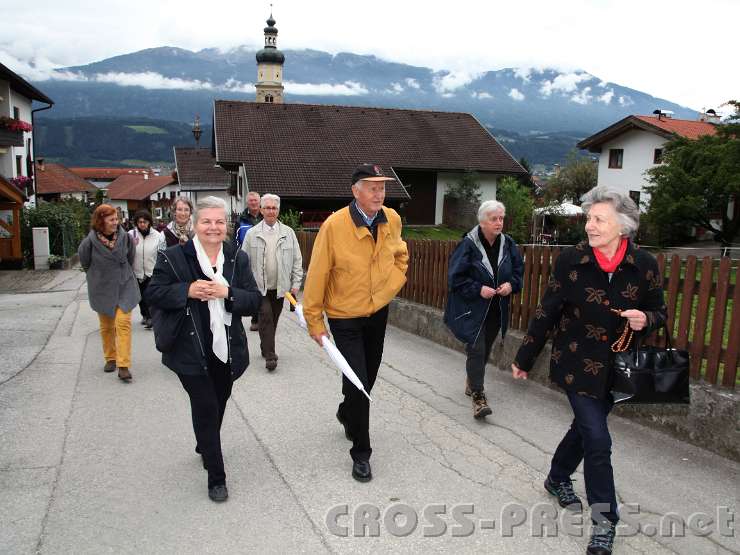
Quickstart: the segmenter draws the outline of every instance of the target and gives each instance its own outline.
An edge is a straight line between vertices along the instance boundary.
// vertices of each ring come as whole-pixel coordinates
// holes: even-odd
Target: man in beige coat
[[[283,305],[284,294],[289,291],[295,296],[300,288],[303,275],[301,251],[294,231],[288,226],[278,221],[280,206],[280,199],[277,195],[265,194],[260,198],[260,208],[264,219],[247,232],[242,248],[249,256],[251,268],[258,287],[263,297],[258,319],[258,329],[260,337],[261,350],[268,371],[273,371],[277,366],[278,357],[275,351],[275,337],[276,329]]]

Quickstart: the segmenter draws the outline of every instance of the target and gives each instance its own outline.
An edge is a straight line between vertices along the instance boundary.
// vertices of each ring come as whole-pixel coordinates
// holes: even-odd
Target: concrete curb
[[[624,405],[615,407],[613,414],[624,417],[682,440],[707,449],[736,461],[740,461],[740,396],[735,392],[701,382],[691,382],[691,405]],[[440,345],[463,352],[465,346],[452,335],[442,321],[442,310],[396,298],[390,305],[389,321],[391,325],[431,340]],[[509,330],[505,342],[497,341],[491,353],[491,361],[500,371],[507,372],[524,335],[520,330]],[[549,370],[548,357],[540,355],[529,375],[529,379],[557,390],[548,378]],[[549,346],[542,351],[549,352]]]

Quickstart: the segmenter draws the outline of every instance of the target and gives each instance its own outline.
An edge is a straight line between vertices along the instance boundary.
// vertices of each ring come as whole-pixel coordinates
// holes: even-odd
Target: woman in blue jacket
[[[508,326],[510,301],[510,294],[521,291],[523,271],[523,259],[514,240],[502,232],[505,215],[505,207],[501,202],[490,200],[482,203],[478,211],[479,224],[466,234],[451,256],[448,271],[448,299],[444,317],[445,323],[457,338],[465,343],[467,356],[466,369],[467,374],[465,392],[472,400],[474,418],[482,418],[492,413],[484,391],[484,378],[485,368],[494,340],[499,333],[504,337]]]

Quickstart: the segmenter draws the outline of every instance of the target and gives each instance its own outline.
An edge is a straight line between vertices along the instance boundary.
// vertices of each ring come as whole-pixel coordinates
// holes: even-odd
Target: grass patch
[[[402,229],[402,237],[405,239],[419,239],[442,240],[460,240],[465,232],[465,230],[457,228],[452,228],[441,225],[439,226],[404,226]]]
[[[125,127],[129,128],[139,133],[152,134],[150,135],[159,134],[165,134],[169,133],[166,130],[159,127],[148,125],[126,125]]]

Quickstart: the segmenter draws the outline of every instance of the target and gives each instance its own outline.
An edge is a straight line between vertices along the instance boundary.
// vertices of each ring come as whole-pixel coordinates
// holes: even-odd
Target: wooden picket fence
[[[676,348],[689,350],[691,357],[691,374],[694,379],[702,378],[708,383],[735,389],[738,378],[738,364],[740,360],[740,288],[737,283],[738,262],[726,257],[719,259],[708,257],[700,259],[692,255],[683,260],[676,255],[669,258],[659,253],[656,257],[664,279],[665,298],[668,311],[668,327],[673,333],[673,343]],[[414,302],[443,309],[447,298],[447,274],[449,257],[458,241],[407,240],[410,258],[406,284],[398,296]],[[545,246],[526,246],[522,248],[525,264],[522,291],[512,297],[511,328],[525,330],[543,293],[559,249]],[[304,268],[308,267],[315,237],[314,233],[298,232],[298,238],[304,258]],[[665,339],[657,335],[655,341],[663,345]]]

